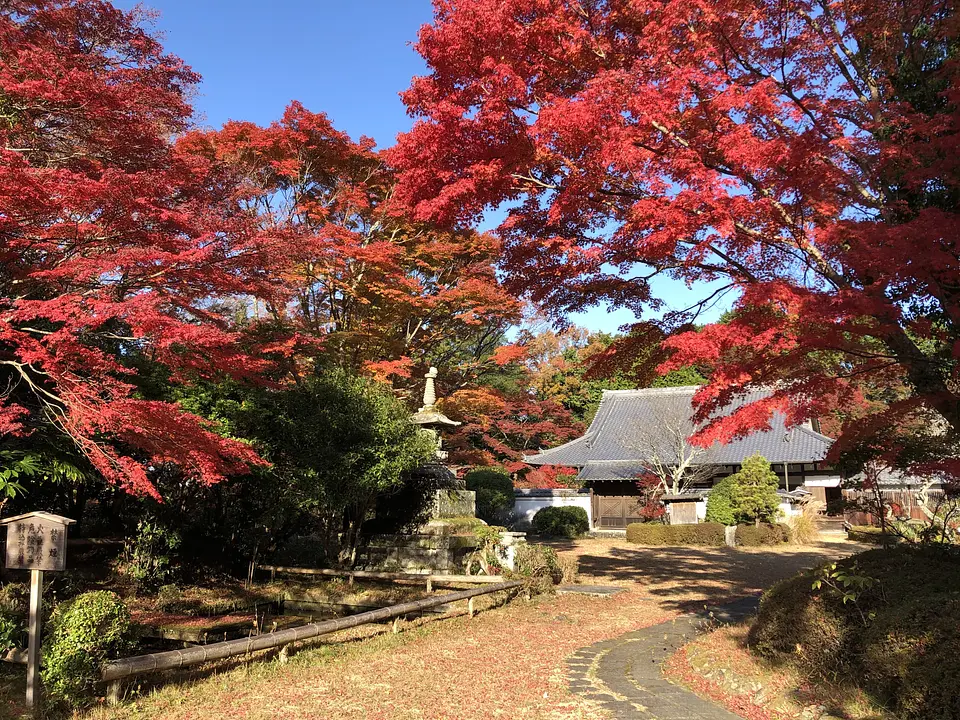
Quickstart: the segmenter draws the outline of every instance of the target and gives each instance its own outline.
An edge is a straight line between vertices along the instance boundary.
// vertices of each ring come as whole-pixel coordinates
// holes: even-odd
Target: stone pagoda
[[[425,384],[422,407],[410,418],[411,422],[420,426],[423,431],[429,433],[436,443],[436,460],[421,467],[417,473],[432,475],[439,489],[435,490],[433,518],[437,519],[453,517],[475,516],[475,493],[466,489],[462,482],[446,465],[447,454],[442,445],[442,432],[447,429],[461,425],[443,414],[436,406],[437,400],[435,382],[438,372],[435,367],[431,367],[425,376]]]

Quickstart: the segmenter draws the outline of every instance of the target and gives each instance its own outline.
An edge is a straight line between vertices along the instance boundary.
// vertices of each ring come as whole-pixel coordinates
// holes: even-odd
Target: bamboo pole
[[[313,638],[365,624],[387,620],[444,604],[519,587],[524,583],[518,581],[508,581],[492,585],[464,590],[435,597],[400,604],[351,616],[314,623],[247,638],[115,660],[105,665],[100,679],[109,683],[126,677],[188,666],[274,648],[290,643]]]

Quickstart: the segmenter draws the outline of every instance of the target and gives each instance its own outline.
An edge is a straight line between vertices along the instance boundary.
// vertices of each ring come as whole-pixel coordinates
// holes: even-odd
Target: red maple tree
[[[0,4],[0,388],[0,431],[9,438],[65,435],[105,478],[132,492],[156,494],[147,474],[148,465],[171,461],[202,482],[211,483],[258,460],[247,446],[210,433],[199,418],[183,413],[175,404],[144,400],[137,392],[137,357],[166,368],[174,382],[201,375],[254,372],[263,364],[238,348],[238,337],[210,307],[209,298],[249,291],[257,276],[249,271],[256,252],[242,223],[230,217],[221,184],[206,163],[180,152],[170,139],[186,129],[192,110],[186,98],[199,78],[143,29],[143,13],[122,11],[100,1],[14,0]]]
[[[837,2],[830,0],[684,0],[620,2],[572,2],[562,0],[435,0],[435,21],[421,30],[418,46],[430,73],[415,80],[404,100],[419,120],[390,156],[403,170],[398,196],[424,219],[450,222],[477,218],[484,209],[509,203],[500,231],[513,284],[560,314],[605,301],[637,311],[661,302],[651,294],[650,279],[661,274],[688,282],[715,281],[710,298],[665,317],[673,356],[662,369],[693,363],[713,368],[708,384],[696,395],[704,418],[753,387],[775,388],[771,395],[705,427],[700,441],[726,440],[766,425],[773,410],[784,410],[792,422],[858,407],[858,420],[844,423],[836,452],[870,444],[889,461],[924,471],[960,475],[955,444],[960,425],[960,254],[957,242],[958,146],[957,16],[946,2]],[[912,453],[869,440],[876,430],[912,423],[934,429],[936,451]],[[723,323],[692,330],[698,311],[725,294],[735,299],[733,315]]]
[[[519,303],[498,281],[493,264],[501,252],[498,238],[468,229],[439,229],[426,223],[412,223],[392,200],[395,175],[367,137],[356,142],[336,129],[324,113],[313,113],[294,101],[279,120],[264,128],[248,122],[230,122],[217,132],[192,134],[181,143],[237,178],[239,210],[258,225],[262,249],[275,276],[280,279],[287,293],[260,299],[256,313],[321,340],[326,353],[342,365],[403,384],[415,367],[443,366],[449,382],[449,366],[477,361],[492,351],[503,330],[519,317]]]

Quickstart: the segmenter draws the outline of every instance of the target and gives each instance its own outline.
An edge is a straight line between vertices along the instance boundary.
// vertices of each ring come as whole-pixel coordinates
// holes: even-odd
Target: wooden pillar
[[[41,609],[43,574],[42,570],[32,569],[31,574],[31,587],[29,617],[29,633],[27,667],[26,696],[26,705],[27,709],[33,709],[36,703],[39,668],[39,652],[41,625],[42,620]]]
[[[426,592],[431,594],[432,590],[432,581],[431,577],[427,576],[426,587]]]
[[[106,699],[108,704],[112,706],[119,705],[121,698],[121,680],[115,680],[107,683],[107,690]]]
[[[785,462],[783,465],[783,472],[784,476],[785,488],[786,492],[790,492],[789,477],[789,463]]]

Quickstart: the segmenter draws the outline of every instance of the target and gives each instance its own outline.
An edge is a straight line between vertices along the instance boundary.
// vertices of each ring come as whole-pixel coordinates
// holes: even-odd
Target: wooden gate
[[[594,526],[601,529],[625,528],[627,524],[642,521],[639,512],[642,505],[640,496],[618,496],[593,494],[593,508]]]

